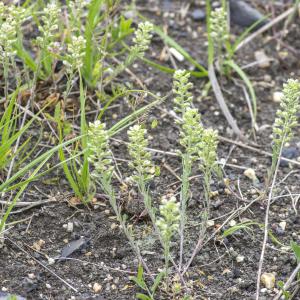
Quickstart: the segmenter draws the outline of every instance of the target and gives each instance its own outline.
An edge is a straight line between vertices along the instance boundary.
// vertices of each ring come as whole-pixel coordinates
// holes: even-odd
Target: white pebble
[[[68,222],[67,227],[67,232],[71,233],[72,232],[73,232],[74,227],[74,223],[72,222]]]
[[[285,231],[287,223],[286,221],[283,221],[279,223],[279,227],[284,231]]]
[[[174,48],[171,47],[169,50],[170,52],[176,59],[177,60],[180,62],[183,62],[184,60],[184,56],[180,53]]]
[[[240,255],[239,254],[236,258],[236,261],[239,263],[243,262],[245,258],[244,256]]]
[[[214,226],[215,223],[214,220],[208,220],[207,223],[207,227],[211,227]]]
[[[255,51],[254,55],[259,67],[262,68],[268,68],[270,65],[270,59],[266,54],[264,50],[257,50],[259,51]]]
[[[281,102],[282,96],[283,98],[283,93],[281,92],[277,92],[279,91],[273,93],[273,101],[278,103]]]

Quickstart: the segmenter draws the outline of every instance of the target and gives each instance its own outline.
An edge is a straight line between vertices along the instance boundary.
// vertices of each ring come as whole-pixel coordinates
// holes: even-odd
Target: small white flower
[[[9,58],[15,56],[16,54],[15,49],[14,51],[13,45],[16,41],[17,32],[15,20],[12,17],[8,16],[6,20],[1,24],[0,25],[0,57],[1,57],[3,61],[5,58]]]
[[[166,243],[170,243],[169,242],[174,234],[178,231],[179,227],[180,213],[180,206],[179,202],[176,201],[176,197],[174,196],[169,197],[164,196],[161,201],[162,204],[159,206],[159,210],[161,215],[161,217],[157,219],[156,224],[160,231],[162,237],[165,242]]]
[[[141,176],[145,182],[149,181],[154,178],[155,171],[155,167],[152,162],[150,152],[146,150],[148,144],[148,140],[146,137],[147,131],[141,125],[137,124],[133,126],[128,130],[129,143],[128,147],[130,156],[131,156],[132,160],[129,165],[130,167],[134,169],[134,173],[132,177],[133,181],[139,181]]]
[[[220,7],[215,9],[215,10],[211,12],[210,21],[210,33],[214,43],[215,47],[219,47],[221,43],[221,45],[227,40],[229,36],[229,32],[227,16],[227,11],[222,7]],[[218,49],[219,51],[222,49]]]
[[[281,146],[290,141],[293,136],[293,128],[298,125],[297,114],[300,109],[300,102],[299,104],[300,96],[300,84],[298,80],[290,79],[283,86],[283,95],[281,99],[280,106],[276,114],[276,117],[273,128],[273,151],[276,153],[275,156],[277,160]]]
[[[50,47],[51,49],[53,41],[56,30],[57,32],[58,26],[58,19],[60,11],[60,9],[54,0],[53,2],[48,3],[48,5],[44,8],[43,12],[43,16],[41,17],[42,23],[38,28],[41,33],[41,36],[37,38],[37,41],[40,46],[40,47],[48,49]]]
[[[83,59],[85,54],[86,40],[81,36],[72,36],[71,38],[71,42],[72,43],[68,44],[67,53],[63,62],[67,67],[68,74],[69,73],[71,73],[79,69],[83,66]]]
[[[193,86],[193,85],[190,81],[189,83],[190,73],[184,70],[178,70],[174,73],[173,80],[173,92],[176,96],[174,100],[175,106],[175,112],[183,114],[186,109],[191,106],[192,101],[193,99],[192,94],[190,90]]]
[[[91,175],[95,179],[102,177],[106,179],[110,179],[113,171],[112,160],[112,154],[109,148],[109,138],[108,134],[106,130],[106,125],[98,120],[93,123],[89,123],[88,138],[88,155],[89,153],[88,159],[90,163],[94,166],[94,170]]]

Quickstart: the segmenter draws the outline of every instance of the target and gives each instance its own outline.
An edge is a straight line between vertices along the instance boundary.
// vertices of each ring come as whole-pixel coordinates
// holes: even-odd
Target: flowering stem
[[[272,182],[269,193],[268,197],[266,210],[265,214],[264,231],[264,237],[263,242],[259,264],[257,276],[256,300],[259,300],[260,292],[260,284],[263,265],[266,247],[267,239],[268,239],[269,215],[271,203],[271,201],[273,197],[273,192],[276,181],[280,163],[280,159],[277,159]],[[281,156],[284,143],[282,143],[280,149],[279,153],[279,157]]]
[[[186,222],[186,208],[188,199],[189,191],[189,177],[191,173],[191,162],[190,155],[188,154],[183,154],[182,157],[182,162],[183,168],[181,189],[180,198],[180,233],[179,231],[180,239],[180,243],[179,264],[179,271],[181,271],[183,259],[184,234],[184,230]]]

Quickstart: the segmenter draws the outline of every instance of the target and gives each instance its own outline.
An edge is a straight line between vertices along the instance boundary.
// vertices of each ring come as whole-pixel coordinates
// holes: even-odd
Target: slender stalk
[[[184,230],[186,222],[186,210],[189,192],[189,177],[191,173],[191,162],[190,155],[185,153],[182,157],[183,172],[182,175],[182,181],[180,197],[180,228],[179,232],[180,238],[180,243],[179,264],[179,268],[178,266],[179,271],[181,271],[183,259],[184,237]]]
[[[126,225],[126,223],[121,214],[120,209],[117,205],[117,203],[114,191],[111,184],[110,180],[105,180],[103,177],[100,181],[102,187],[109,199],[109,201],[117,218],[117,219],[121,226],[123,231],[127,238],[131,247],[137,255],[138,259],[143,266],[147,273],[151,276],[152,280],[154,279],[152,275],[148,266],[142,256],[139,248],[135,242],[131,234]]]
[[[265,253],[266,246],[268,237],[269,219],[269,215],[271,203],[271,201],[273,197],[273,192],[276,181],[280,163],[280,161],[279,157],[281,156],[284,143],[286,136],[284,136],[281,145],[275,168],[271,186],[270,189],[268,197],[266,211],[265,215],[264,230],[264,237],[263,242],[259,264],[257,275],[256,296],[256,300],[259,300],[260,292],[260,284],[263,265]]]
[[[203,214],[205,218],[202,223],[203,225],[200,232],[197,243],[191,256],[189,260],[185,266],[183,272],[182,271],[182,276],[186,273],[195,257],[198,253],[200,250],[205,237],[205,233],[207,228],[207,223],[210,210],[210,187],[211,175],[212,174],[207,171],[205,172],[204,173],[204,190],[205,194],[206,210]]]

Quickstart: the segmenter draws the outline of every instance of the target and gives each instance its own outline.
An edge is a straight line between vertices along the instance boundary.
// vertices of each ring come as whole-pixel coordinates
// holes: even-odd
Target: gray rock
[[[261,13],[245,2],[241,0],[231,0],[229,1],[230,7],[230,16],[231,22],[242,27],[249,27],[261,19],[262,21],[253,29],[257,29],[265,25],[268,21],[269,20],[262,20],[265,17],[261,14]]]
[[[206,16],[206,14],[204,10],[200,9],[195,9],[192,13],[192,17],[194,21],[201,21],[205,20]]]

